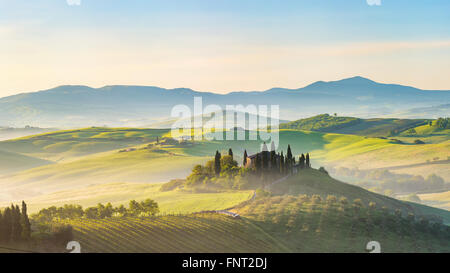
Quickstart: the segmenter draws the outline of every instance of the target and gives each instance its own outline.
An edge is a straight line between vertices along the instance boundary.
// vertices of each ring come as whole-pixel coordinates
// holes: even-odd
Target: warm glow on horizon
[[[245,91],[266,90],[274,87],[299,88],[319,80],[330,81],[359,75],[378,82],[403,84],[423,89],[450,90],[450,43],[448,18],[443,18],[439,9],[427,7],[434,15],[434,19],[425,23],[419,14],[420,3],[395,16],[405,16],[409,21],[413,15],[418,18],[415,26],[395,23],[397,19],[383,13],[383,9],[400,9],[394,4],[385,3],[377,7],[359,5],[357,1],[347,7],[365,13],[368,18],[352,17],[342,9],[333,10],[304,3],[303,10],[298,3],[286,1],[288,7],[252,9],[239,6],[236,1],[230,1],[230,6],[200,4],[184,9],[177,9],[170,5],[152,1],[128,6],[123,10],[125,4],[113,2],[106,8],[97,2],[85,1],[79,6],[69,6],[63,3],[55,4],[42,0],[42,5],[30,4],[33,17],[20,9],[26,1],[9,2],[0,0],[0,9],[12,12],[0,21],[0,97],[52,88],[61,85],[84,85],[95,87],[110,85],[148,85],[169,88],[185,87],[200,91],[223,93],[234,91]],[[352,24],[353,20],[360,24],[359,29]],[[336,18],[326,17],[331,11]],[[301,14],[295,14],[288,9],[294,9]],[[146,11],[143,6],[152,6]],[[373,37],[366,34],[373,31]]]

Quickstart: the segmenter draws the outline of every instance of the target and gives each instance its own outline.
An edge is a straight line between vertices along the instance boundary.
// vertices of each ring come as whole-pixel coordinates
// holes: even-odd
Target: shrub
[[[324,167],[321,166],[318,170],[321,172],[327,174],[325,175],[329,175],[329,174]]]
[[[187,180],[181,179],[173,179],[168,182],[163,184],[160,189],[160,191],[164,192],[169,191],[171,191],[183,185],[186,181]]]
[[[337,200],[336,196],[332,195],[328,195],[326,199],[326,202],[329,204],[333,204],[337,202]]]
[[[64,245],[68,242],[73,240],[73,230],[72,226],[68,225],[53,225],[52,228],[51,233],[52,231],[51,238],[52,242],[58,245]]]

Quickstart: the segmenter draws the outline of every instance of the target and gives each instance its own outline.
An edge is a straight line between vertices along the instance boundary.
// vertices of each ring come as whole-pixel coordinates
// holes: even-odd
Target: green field
[[[88,155],[132,146],[153,141],[159,136],[167,133],[168,129],[147,129],[125,128],[105,128],[94,127],[81,129],[58,131],[29,136],[0,142],[0,151],[6,151],[18,153],[57,162],[69,160]]]
[[[450,191],[446,191],[448,192],[435,193],[425,194],[420,194],[418,195],[424,204],[426,204],[430,206],[433,206],[449,210],[450,212]]]
[[[384,137],[396,135],[408,129],[427,123],[430,120],[422,119],[405,119],[383,118],[363,119],[352,117],[331,116],[327,114],[323,114],[312,117],[298,120],[282,124],[279,125],[280,129],[289,129],[313,131],[347,134],[375,137]]]
[[[33,168],[50,164],[54,163],[53,162],[46,160],[25,155],[19,154],[14,152],[2,151],[0,149],[0,171],[1,175],[5,175],[24,170]]]
[[[207,193],[198,193],[194,192],[177,190],[164,192],[160,191],[161,183],[152,184],[136,183],[110,183],[112,184],[95,185],[82,188],[56,192],[27,199],[28,209],[31,214],[45,208],[52,206],[62,206],[65,204],[76,204],[85,207],[95,206],[99,203],[105,204],[109,202],[116,206],[123,205],[127,206],[130,200],[142,201],[146,199],[150,198],[158,202],[161,213],[190,213],[205,210],[216,210],[229,208],[249,199],[253,196],[253,191],[227,191]],[[0,207],[9,205],[10,202],[0,202]]]
[[[240,163],[244,149],[250,154],[260,150],[261,141],[201,141],[197,142],[156,144],[156,137],[163,137],[169,134],[169,130],[137,129],[86,128],[88,129],[61,131],[0,142],[0,150],[7,151],[0,154],[0,159],[7,163],[9,170],[14,170],[14,166],[19,167],[18,172],[5,174],[0,179],[0,184],[4,190],[0,196],[0,200],[15,200],[19,198],[27,198],[62,190],[79,189],[86,186],[113,183],[111,182],[148,183],[161,182],[176,178],[185,178],[194,165],[206,162],[218,150],[225,154],[229,147],[233,149],[236,160]],[[450,141],[423,145],[403,144],[387,139],[329,133],[292,130],[280,130],[280,144],[278,148],[285,150],[290,143],[294,156],[310,151],[313,166],[329,166],[368,169],[405,165],[405,172],[415,173],[418,167],[407,169],[408,165],[422,163],[420,175],[435,173],[448,180],[450,176],[448,164],[440,164],[425,165],[426,161],[437,157],[447,159],[450,148]],[[48,163],[38,168],[30,163],[11,165],[15,163],[9,156],[12,150],[18,158],[25,158],[29,162]],[[53,164],[45,159],[66,158]],[[134,148],[124,152],[120,152],[126,148]],[[80,146],[85,148],[80,150]]]

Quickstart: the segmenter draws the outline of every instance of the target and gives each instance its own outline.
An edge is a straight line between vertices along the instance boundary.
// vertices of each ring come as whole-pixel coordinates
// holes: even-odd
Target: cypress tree
[[[248,157],[246,149],[244,152],[243,163],[243,167],[245,167],[247,163],[247,159]]]
[[[19,206],[17,206],[11,205],[12,222],[11,241],[13,242],[17,242],[21,239],[22,229],[21,222],[21,218]]]
[[[257,174],[260,174],[261,173],[262,165],[261,159],[261,155],[259,152],[256,156],[255,161],[255,167]]]
[[[275,145],[273,140],[271,143],[271,149],[270,150],[271,152],[275,152]]]
[[[0,211],[0,242],[3,242],[4,240],[4,225],[3,214],[1,210]]]
[[[284,174],[285,170],[284,157],[283,152],[281,152],[280,161],[280,174]]]
[[[310,156],[308,152],[306,155],[306,167],[309,168],[311,167],[310,160]]]
[[[270,153],[270,169],[273,170],[275,169],[275,171],[277,167],[276,166],[277,162],[276,161],[276,154],[274,150],[273,149]]]
[[[229,148],[228,155],[231,156],[232,160],[233,158],[233,153],[231,148]]]
[[[215,172],[216,176],[219,176],[221,171],[221,163],[220,165],[221,154],[217,151],[216,150],[215,160],[214,169],[215,167]]]
[[[262,170],[265,171],[268,169],[269,156],[269,152],[268,154],[266,143],[264,142],[262,149],[261,155],[262,159]]]
[[[305,166],[305,157],[303,153],[302,153],[299,160],[300,168],[304,168]]]
[[[289,144],[288,147],[286,157],[286,165],[285,163],[287,171],[291,171],[292,163],[292,154],[291,149]]]
[[[11,237],[12,229],[12,216],[11,209],[8,207],[4,210],[2,219],[3,217],[2,224],[3,222],[2,234],[2,238],[1,238],[3,242],[9,242]]]
[[[28,215],[27,214],[27,206],[25,202],[23,200],[22,202],[21,221],[22,229],[22,233],[21,235],[22,239],[27,241],[30,239],[31,235],[31,226]]]

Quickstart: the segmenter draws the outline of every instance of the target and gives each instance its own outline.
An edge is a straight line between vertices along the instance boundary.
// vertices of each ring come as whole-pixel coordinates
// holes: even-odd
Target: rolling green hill
[[[14,139],[0,142],[0,150],[18,153],[54,161],[67,161],[76,158],[88,155],[137,145],[155,140],[157,136],[161,136],[169,131],[166,129],[145,129],[123,128],[107,128],[93,127],[81,129],[58,131]]]
[[[46,160],[41,159],[12,152],[4,151],[0,150],[0,176],[28,169],[45,165],[52,164],[53,162]]]
[[[406,202],[368,191],[359,187],[338,181],[327,175],[315,169],[306,169],[301,171],[298,175],[293,176],[281,183],[275,185],[269,189],[273,194],[280,195],[297,195],[301,194],[312,195],[318,195],[325,199],[328,195],[332,195],[340,197],[346,197],[348,200],[361,199],[363,203],[367,205],[372,201],[381,207],[385,207],[391,210],[399,209],[404,213],[412,213],[419,216],[428,215],[434,215],[442,218],[444,223],[450,225],[450,212],[445,210],[429,207],[414,203]]]
[[[232,191],[202,192],[174,190],[175,191],[161,191],[161,183],[150,184],[144,183],[111,183],[109,184],[87,186],[79,189],[74,189],[59,191],[48,194],[27,198],[27,204],[29,213],[34,213],[44,208],[52,206],[62,207],[65,204],[75,204],[83,206],[84,208],[95,206],[99,203],[105,204],[109,202],[114,206],[118,206],[122,204],[127,206],[130,200],[142,201],[149,198],[158,202],[161,213],[190,213],[205,210],[216,210],[229,208],[249,199],[254,195],[252,190]],[[0,207],[4,207],[10,205],[10,200],[0,203]]]
[[[261,141],[200,141],[184,143],[172,142],[156,144],[155,140],[158,135],[165,141],[170,132],[162,130],[89,128],[77,130],[64,131],[0,142],[0,147],[23,152],[28,151],[28,156],[44,156],[41,158],[65,157],[70,158],[54,164],[24,170],[0,179],[0,184],[4,190],[3,194],[20,195],[14,193],[30,193],[22,198],[58,191],[81,188],[89,185],[104,184],[115,182],[144,182],[151,183],[167,181],[176,178],[185,178],[194,165],[204,163],[213,156],[216,150],[226,153],[228,148],[232,148],[237,161],[240,162],[245,148],[250,155],[260,150]],[[425,164],[427,160],[432,160],[436,157],[447,158],[450,147],[450,141],[423,145],[403,144],[387,139],[309,131],[287,130],[280,130],[279,149],[286,151],[286,146],[290,144],[294,155],[297,156],[302,153],[311,152],[313,166],[330,165],[337,167],[342,166],[350,168],[370,169],[424,163],[419,174],[426,175],[435,173],[448,180],[450,174],[445,164]],[[49,147],[53,148],[59,145],[63,146],[65,150],[61,152],[49,152]],[[79,153],[77,151],[78,145],[87,145],[92,148]],[[419,168],[417,166],[407,171],[413,173]]]
[[[249,221],[265,230],[271,236],[292,252],[325,252],[330,253],[367,252],[366,248],[367,242],[376,241],[380,243],[381,252],[450,252],[449,231],[448,227],[430,224],[425,221],[418,220],[412,215],[404,216],[389,210],[383,209],[377,204],[368,205],[355,201],[340,198],[333,195],[323,199],[318,196],[298,195],[289,195],[260,198],[236,210]]]
[[[435,193],[421,194],[418,195],[422,202],[430,206],[434,206],[449,210],[450,212],[450,191],[446,191],[446,192]]]
[[[428,120],[422,119],[385,119],[379,118],[367,119],[363,119],[352,117],[348,117],[332,116],[328,114],[323,114],[312,117],[298,120],[282,124],[279,125],[280,129],[291,129],[312,131],[327,132],[345,134],[350,134],[375,137],[395,135],[407,129],[415,127],[427,123]]]

